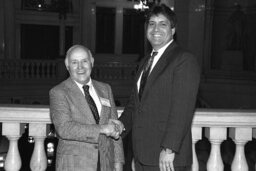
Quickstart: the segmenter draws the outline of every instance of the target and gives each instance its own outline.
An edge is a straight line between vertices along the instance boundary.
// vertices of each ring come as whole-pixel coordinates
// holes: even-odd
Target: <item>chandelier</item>
[[[160,4],[161,0],[140,0],[139,3],[134,5],[134,8],[138,10],[145,11],[147,9],[148,9],[155,4]]]

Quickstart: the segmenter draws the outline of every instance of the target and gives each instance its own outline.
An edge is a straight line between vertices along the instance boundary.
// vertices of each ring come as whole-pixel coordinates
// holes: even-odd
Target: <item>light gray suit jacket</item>
[[[70,78],[69,78],[51,89],[49,94],[50,98],[50,114],[58,136],[59,140],[57,149],[56,168],[57,171],[71,170],[78,171],[82,170],[91,171],[96,171],[98,158],[98,151],[100,154],[101,171],[114,171],[114,162],[119,162],[124,163],[124,157],[121,137],[119,140],[115,140],[100,133],[100,126],[96,124],[94,117],[84,96],[74,81]],[[100,115],[100,120],[99,124],[106,124],[110,118],[117,119],[117,111],[115,106],[111,87],[107,84],[93,80],[92,83],[102,103],[102,109]]]

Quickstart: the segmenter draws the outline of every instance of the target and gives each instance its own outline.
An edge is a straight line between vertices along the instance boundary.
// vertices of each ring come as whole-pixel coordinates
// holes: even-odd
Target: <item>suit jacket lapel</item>
[[[145,59],[144,57],[142,61],[141,61],[138,69],[137,72],[135,79],[136,80],[136,84],[137,86],[137,82],[142,71],[143,67],[146,63],[148,60],[150,55],[149,54],[145,56],[147,56]]]
[[[67,92],[71,98],[71,99],[74,103],[72,104],[87,118],[84,118],[91,122],[95,122],[96,123],[92,113],[88,104],[83,94],[80,90],[79,88],[74,81],[70,78],[69,78],[66,85],[70,91]]]
[[[170,63],[169,61],[174,58],[173,51],[174,53],[174,50],[177,46],[178,45],[174,42],[172,42],[167,48],[162,55],[154,67],[149,76],[146,83],[142,97],[143,100],[143,95],[145,95],[146,94],[148,90],[156,80],[161,72],[166,68],[164,67]]]
[[[97,94],[99,98],[100,102],[101,102],[101,98],[109,99],[109,97],[107,97],[107,94],[109,93],[103,91],[106,91],[105,88],[104,88],[97,83],[96,81],[92,80],[92,83]],[[109,108],[101,103],[102,105],[102,108],[100,114],[100,122],[98,123],[102,124],[107,122],[105,121],[107,121],[109,112],[106,112],[110,109]]]
[[[137,101],[139,97],[138,96],[138,91],[137,84],[139,77],[140,76],[143,69],[143,67],[146,63],[148,60],[150,56],[150,54],[145,55],[148,57],[143,58],[139,65],[139,67],[136,74],[135,79],[134,89],[137,99],[136,97]]]

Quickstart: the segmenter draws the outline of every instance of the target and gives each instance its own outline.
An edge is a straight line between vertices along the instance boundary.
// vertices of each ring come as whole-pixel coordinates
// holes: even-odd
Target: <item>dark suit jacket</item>
[[[137,81],[143,65],[147,59],[145,59],[139,69],[133,89],[133,91],[128,104],[125,108],[120,119],[123,122],[126,129],[126,133],[132,130],[132,137],[134,156],[138,160],[143,164],[148,165],[159,165],[159,155],[162,148],[168,148],[173,150],[176,154],[174,162],[174,166],[184,166],[192,164],[192,148],[191,127],[200,77],[200,71],[198,63],[195,57],[190,53],[182,49],[173,41],[167,48],[153,69],[148,79],[140,102],[139,100],[137,90]]]
[[[95,171],[97,166],[98,156],[98,150],[100,154],[101,167],[103,171],[113,171],[114,162],[124,162],[124,157],[122,143],[121,139],[115,140],[100,134],[100,127],[96,123],[88,104],[84,96],[74,81],[70,78],[69,78],[50,90],[50,112],[59,140],[57,150],[56,168],[60,171],[80,170]],[[93,80],[91,81],[99,97],[103,99],[106,103],[102,103],[102,107],[99,124],[106,124],[110,118],[117,119],[117,111],[115,106],[111,89],[109,85]]]

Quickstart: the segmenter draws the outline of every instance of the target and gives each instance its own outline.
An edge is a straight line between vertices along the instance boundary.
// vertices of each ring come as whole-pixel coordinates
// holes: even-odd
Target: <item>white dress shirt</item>
[[[156,56],[155,56],[151,67],[150,72],[151,74],[151,72],[162,55],[166,49],[173,41],[173,38],[172,40],[168,42],[168,43],[157,51],[158,52]],[[140,74],[139,78],[137,82],[137,89],[139,93],[140,83],[143,71],[140,73]],[[151,56],[153,52],[155,52],[154,48],[151,53]]]
[[[95,103],[98,111],[100,117],[102,106],[102,105],[98,95],[94,87],[93,86],[91,79],[90,79],[88,83],[86,85],[90,86],[89,87],[89,92]],[[83,84],[81,84],[75,81],[75,83],[76,83],[83,94],[84,96]]]

